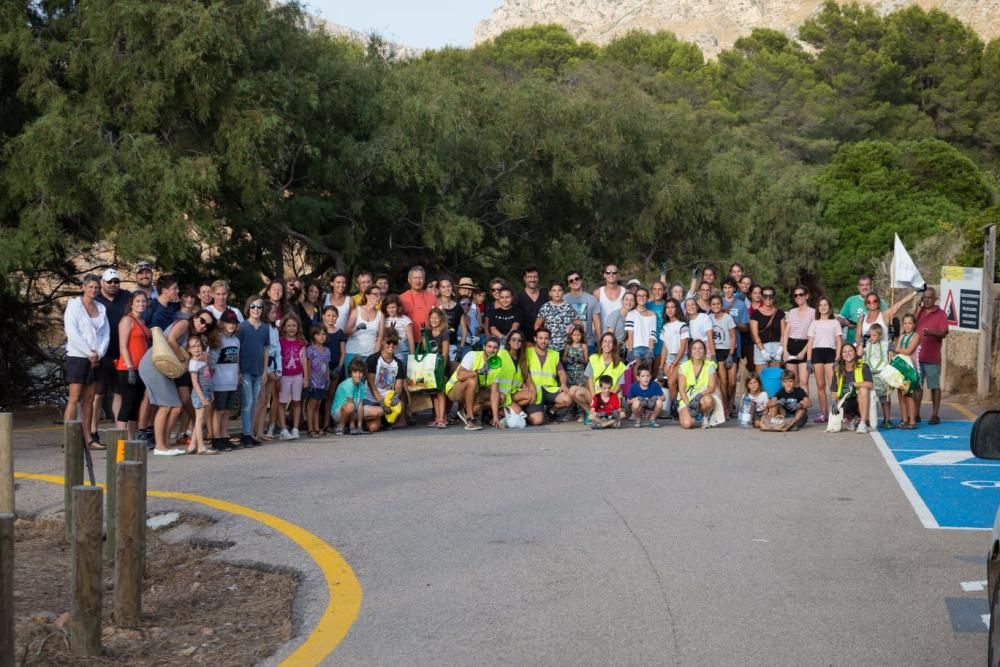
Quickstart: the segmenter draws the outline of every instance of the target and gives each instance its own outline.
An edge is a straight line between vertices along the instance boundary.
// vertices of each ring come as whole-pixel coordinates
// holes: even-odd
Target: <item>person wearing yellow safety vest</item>
[[[702,428],[710,428],[710,417],[715,409],[715,401],[718,400],[721,406],[721,398],[718,394],[717,361],[707,357],[707,347],[704,340],[694,339],[689,348],[690,358],[681,365],[678,371],[679,420],[681,428],[690,429],[696,426],[695,411],[702,414]]]
[[[499,341],[495,338],[488,338],[482,351],[467,352],[459,366],[446,383],[445,392],[449,400],[460,404],[458,415],[465,425],[465,430],[474,431],[482,428],[476,417],[477,409],[484,405],[489,405],[491,387],[501,368],[491,369],[489,363],[490,357],[496,356],[499,349]]]
[[[532,401],[535,392],[527,362],[525,351],[525,338],[523,333],[518,330],[513,330],[507,340],[507,349],[497,352],[502,364],[490,388],[490,403],[493,415],[492,424],[499,429],[504,415],[504,410],[508,409],[515,413],[521,413],[523,406]]]
[[[615,334],[611,332],[605,332],[600,339],[598,352],[590,356],[588,365],[584,372],[584,378],[586,386],[576,386],[570,387],[570,393],[572,400],[584,410],[584,423],[589,425],[589,413],[592,400],[595,395],[599,393],[598,382],[601,376],[608,375],[612,380],[612,391],[620,396],[623,379],[627,366],[621,361],[618,343]]]
[[[529,370],[536,391],[534,401],[525,408],[529,423],[533,425],[540,425],[544,423],[545,411],[549,409],[560,410],[568,407],[573,403],[567,384],[567,375],[561,364],[558,352],[549,348],[551,333],[547,328],[541,327],[535,331],[535,347],[528,349],[526,355]]]
[[[870,403],[870,395],[874,387],[873,377],[870,369],[863,361],[858,359],[857,351],[853,345],[844,345],[841,350],[841,357],[835,368],[830,388],[833,395],[831,410],[835,415],[841,408],[844,412],[844,430],[850,430],[849,419],[860,418],[856,428],[857,433],[869,433],[868,423]]]

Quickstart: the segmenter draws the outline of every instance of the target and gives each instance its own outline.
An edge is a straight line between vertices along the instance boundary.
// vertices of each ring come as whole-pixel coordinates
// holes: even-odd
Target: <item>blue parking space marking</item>
[[[1000,462],[975,458],[968,447],[973,423],[964,421],[948,421],[932,427],[923,424],[916,430],[880,430],[872,435],[905,494],[925,527],[932,528],[991,530],[1000,500]]]

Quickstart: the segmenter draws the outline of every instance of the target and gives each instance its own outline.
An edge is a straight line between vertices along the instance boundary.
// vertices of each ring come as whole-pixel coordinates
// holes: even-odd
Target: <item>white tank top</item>
[[[375,352],[375,345],[377,338],[382,326],[382,314],[376,310],[375,317],[371,320],[365,320],[362,315],[363,311],[359,309],[357,315],[355,324],[356,330],[347,340],[345,348],[345,353],[368,357]],[[362,329],[356,328],[363,322],[366,328]]]
[[[888,334],[887,328],[884,319],[883,315],[880,311],[877,318],[874,322],[869,322],[867,319],[867,313],[862,320],[862,337],[867,338],[869,330],[873,324],[879,324],[882,328],[882,341],[887,340]]]
[[[601,286],[598,291],[598,295],[601,312],[602,329],[605,328],[605,324],[612,312],[621,309],[623,297],[626,290],[619,286],[620,294],[616,300],[612,300],[605,294],[605,286]]]
[[[336,321],[336,325],[338,329],[344,329],[346,325],[351,309],[353,303],[350,295],[345,295],[343,303],[332,303],[332,293],[327,293],[324,300],[324,306],[333,305],[338,309],[338,317]]]

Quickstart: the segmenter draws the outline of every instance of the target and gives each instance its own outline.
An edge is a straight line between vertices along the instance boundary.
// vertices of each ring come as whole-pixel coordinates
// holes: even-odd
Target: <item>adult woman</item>
[[[356,356],[366,361],[368,357],[380,351],[383,332],[383,319],[379,307],[381,296],[380,290],[374,286],[369,286],[364,293],[365,300],[363,304],[351,311],[345,330],[347,337],[345,352],[345,366],[349,366],[352,359]]]
[[[660,334],[665,354],[662,365],[663,374],[668,378],[669,406],[673,406],[673,399],[677,396],[678,370],[681,364],[687,360],[688,345],[690,341],[689,324],[680,316],[681,306],[677,299],[671,298],[666,301],[665,308],[665,321]]]
[[[127,306],[126,315],[120,319],[118,328],[119,356],[115,363],[118,391],[121,397],[116,426],[127,430],[129,440],[134,439],[141,405],[146,388],[138,374],[138,365],[149,346],[150,332],[143,319],[148,302],[148,298],[143,291],[137,291],[132,294]]]
[[[307,331],[313,326],[319,326],[322,324],[321,289],[318,283],[314,281],[309,281],[304,288],[300,301],[296,306],[296,310],[299,318],[303,326]]]
[[[713,325],[711,318],[706,313],[700,312],[697,302],[694,298],[689,298],[684,303],[689,329],[689,334],[692,341],[699,340],[705,343],[709,358],[714,361],[716,353],[714,344]]]
[[[868,340],[869,331],[872,325],[877,323],[882,327],[883,339],[887,339],[889,330],[888,323],[891,323],[896,314],[904,306],[914,299],[918,292],[915,291],[895,302],[894,305],[884,311],[881,310],[881,299],[873,290],[865,298],[864,304],[867,309],[865,315],[857,320],[855,332],[855,346],[860,356]]]
[[[702,428],[708,428],[712,425],[710,421],[716,411],[716,400],[721,407],[721,398],[716,395],[718,383],[716,362],[707,356],[707,348],[703,340],[693,340],[690,347],[690,358],[681,365],[678,372],[679,408],[680,425],[687,430],[696,426],[696,419],[692,411],[702,414]]]
[[[468,323],[468,317],[461,306],[454,297],[454,287],[450,277],[442,276],[437,280],[438,296],[438,305],[446,315],[448,322],[451,361],[455,361],[461,345],[467,339]]]
[[[347,292],[348,286],[348,280],[346,274],[340,273],[335,273],[330,279],[331,292],[326,295],[324,305],[332,305],[336,307],[338,311],[338,316],[336,322],[337,329],[345,329],[353,306],[353,300]]]
[[[399,344],[394,354],[405,363],[410,355],[415,349],[415,340],[412,320],[401,312],[401,305],[398,295],[390,294],[383,302],[382,307],[385,317],[385,330],[393,329],[399,334]]]
[[[808,356],[806,350],[808,343],[808,333],[810,325],[816,318],[816,312],[808,303],[809,292],[804,286],[800,285],[793,290],[793,298],[795,306],[786,313],[781,325],[781,349],[783,350],[785,363],[792,366],[789,370],[797,369],[798,385],[808,392],[809,380]]]
[[[93,406],[97,385],[97,369],[110,344],[110,328],[105,307],[95,299],[100,293],[100,279],[97,275],[89,274],[83,278],[83,289],[80,297],[72,298],[67,304],[64,316],[64,328],[67,338],[64,372],[69,389],[68,401],[64,413],[64,421],[78,419],[85,425],[91,424]],[[90,449],[106,449],[92,433],[88,445]]]
[[[830,387],[835,405],[834,410],[843,409],[845,430],[852,430],[849,425],[854,417],[859,419],[856,429],[857,433],[869,433],[868,423],[871,393],[874,389],[873,377],[867,365],[859,361],[856,349],[852,344],[842,346],[840,359],[836,366]],[[843,400],[842,408],[836,407]]]
[[[644,287],[640,287],[635,291],[636,308],[627,314],[625,324],[626,342],[628,353],[627,361],[631,362],[636,359],[651,360],[657,336],[656,321],[656,314],[647,308],[648,296],[648,290]]]
[[[807,333],[808,343],[803,357],[811,361],[815,373],[820,413],[815,419],[815,423],[826,423],[828,410],[827,383],[833,373],[833,365],[840,356],[842,344],[842,328],[835,315],[832,304],[826,296],[821,296],[817,301],[817,315],[815,320],[810,323]]]
[[[603,320],[603,325],[606,333],[612,333],[617,341],[620,350],[625,350],[627,341],[626,337],[625,322],[629,313],[636,307],[636,299],[634,294],[626,291],[621,300],[621,307],[611,312],[607,318]]]
[[[181,412],[183,402],[178,385],[171,379],[162,374],[154,365],[152,359],[153,349],[148,349],[139,363],[139,374],[147,389],[150,404],[158,407],[154,421],[155,455],[171,456],[185,453],[183,449],[171,449],[168,444],[169,434]],[[207,309],[201,309],[189,320],[177,320],[164,331],[167,342],[175,355],[180,359],[186,358],[185,348],[189,334],[202,336],[211,334],[215,330],[216,322],[214,315]],[[186,378],[190,383],[190,374],[186,372],[177,379]],[[187,396],[190,397],[190,390],[185,387]],[[207,353],[203,360],[207,362]]]
[[[735,356],[737,330],[735,321],[728,310],[723,310],[723,301],[721,295],[713,295],[710,299],[711,316],[713,331],[713,341],[715,348],[715,359],[718,365],[719,384],[725,406],[731,405],[735,394],[736,384],[737,366]]]
[[[606,283],[595,290],[592,295],[598,299],[601,315],[602,327],[608,331],[608,321],[613,312],[621,310],[624,290],[620,284],[618,267],[614,264],[609,264],[604,267],[603,276]]]
[[[558,352],[562,352],[572,325],[582,323],[575,308],[564,300],[565,287],[561,281],[554,281],[550,284],[549,299],[539,310],[534,326],[535,331],[543,327],[549,329],[551,333],[550,347]]]
[[[493,413],[493,425],[499,427],[505,407],[509,407],[515,412],[521,412],[523,407],[533,402],[535,397],[535,390],[532,381],[525,351],[525,336],[520,330],[513,330],[507,340],[507,348],[499,353],[502,359],[506,354],[510,364],[501,370],[494,383],[497,389],[495,393],[491,391],[491,405]],[[502,396],[509,396],[511,400],[503,400],[506,405],[501,405]]]
[[[751,315],[751,335],[754,342],[754,361],[755,367],[777,367],[781,365],[782,356],[781,351],[782,330],[784,317],[784,312],[774,305],[775,297],[775,289],[769,285],[761,289],[762,304]]]
[[[570,387],[570,396],[585,414],[589,414],[590,405],[594,395],[599,392],[598,381],[603,374],[611,377],[613,390],[621,395],[622,384],[626,368],[620,356],[618,341],[614,333],[607,331],[599,339],[598,352],[589,356],[588,364],[584,371],[585,382],[581,385]]]

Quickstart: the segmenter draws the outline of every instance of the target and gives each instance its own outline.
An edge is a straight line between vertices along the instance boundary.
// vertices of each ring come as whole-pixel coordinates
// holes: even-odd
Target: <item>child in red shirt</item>
[[[618,394],[612,391],[613,381],[609,375],[602,375],[598,380],[600,392],[593,397],[591,405],[590,417],[592,429],[599,429],[609,427],[620,428],[622,421],[625,417],[625,413],[621,406]]]

